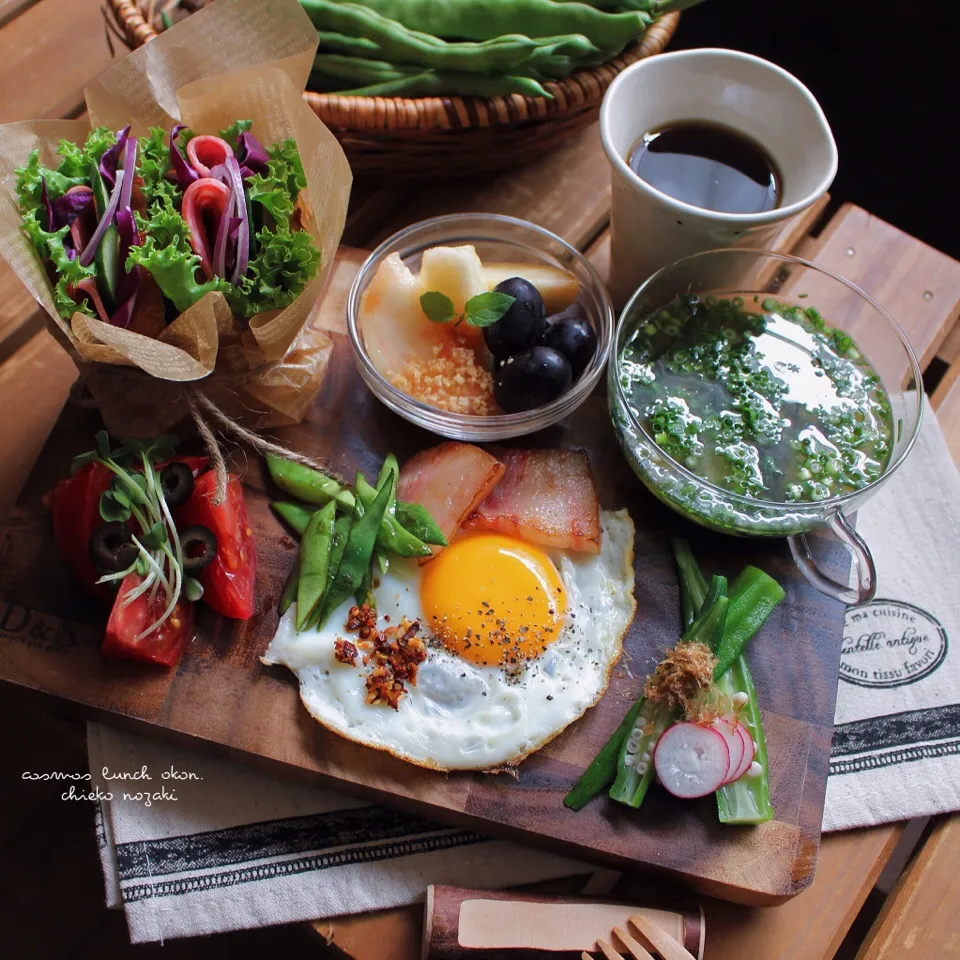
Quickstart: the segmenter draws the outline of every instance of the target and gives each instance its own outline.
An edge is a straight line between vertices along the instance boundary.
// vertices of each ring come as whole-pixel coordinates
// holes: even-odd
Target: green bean
[[[302,0],[302,4],[315,26],[322,30],[366,37],[378,44],[384,58],[392,62],[417,64],[439,70],[457,70],[482,73],[505,71],[527,60],[531,52],[538,47],[535,41],[510,29],[499,30],[483,42],[465,42],[449,43],[438,39],[436,34],[418,32],[365,6],[336,0]],[[575,31],[546,31],[552,33]]]
[[[397,519],[404,528],[424,543],[442,546],[447,546],[448,542],[442,531],[430,513],[422,505],[415,503],[409,503],[398,500],[395,507],[395,514]]]
[[[290,528],[300,536],[304,534],[310,519],[316,511],[312,507],[308,507],[301,504],[283,501],[271,501],[270,506]]]
[[[298,587],[300,566],[299,551],[295,558],[293,566],[286,582],[279,606],[279,615],[283,617],[296,598]]]
[[[334,499],[348,509],[353,509],[355,500],[352,493],[331,477],[309,467],[269,453],[265,457],[271,477],[280,488],[306,502],[324,505]]]
[[[514,75],[496,76],[426,70],[422,73],[400,79],[337,92],[345,96],[399,96],[408,97],[431,96],[465,96],[490,97],[514,94],[552,99],[552,95],[534,78]]]
[[[384,549],[403,557],[420,557],[429,556],[431,552],[427,545],[403,527],[393,513],[385,512],[377,538],[378,545]],[[359,472],[356,481],[356,497],[365,510],[371,507],[378,494],[378,490],[372,487]],[[395,481],[391,495],[395,495]]]
[[[524,34],[529,37],[543,37],[567,34],[583,34],[596,46],[605,48],[629,42],[644,32],[651,19],[647,12],[634,10],[621,13],[608,13],[584,4],[556,3],[551,0],[434,0],[363,0],[374,22],[395,22],[408,31],[439,37],[456,37],[474,41],[482,41],[514,34]],[[321,23],[312,15],[315,26],[351,32],[360,32],[380,43],[380,38],[371,32],[351,30],[334,21],[328,14]],[[314,7],[338,6],[346,9],[356,5],[342,0],[320,3],[316,0],[302,0],[309,14]],[[431,67],[453,66],[449,64],[428,63]],[[488,67],[517,65],[490,63]]]
[[[336,503],[331,501],[311,517],[303,536],[300,547],[300,570],[298,578],[296,628],[298,632],[304,628],[313,612],[323,598],[326,591],[331,547],[335,521]]]
[[[390,495],[390,486],[385,486],[377,495],[372,505],[356,518],[350,530],[338,569],[324,599],[320,623],[345,600],[356,592],[369,568],[378,534]],[[357,512],[363,511],[362,505]]]
[[[318,35],[318,46],[321,51],[336,53],[359,57],[379,56],[382,52],[377,43],[365,37],[351,36],[336,32],[319,30]]]
[[[394,65],[385,61],[335,54],[318,54],[314,59],[314,72],[327,76],[364,84],[399,79],[419,72],[419,67]]]

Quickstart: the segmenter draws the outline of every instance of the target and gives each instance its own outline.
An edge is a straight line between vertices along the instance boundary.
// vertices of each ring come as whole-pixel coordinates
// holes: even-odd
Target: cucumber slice
[[[111,225],[105,232],[94,257],[97,287],[106,309],[112,312],[116,307],[116,297],[122,269],[120,262],[120,236],[115,226]],[[91,184],[93,191],[95,207],[98,219],[102,216],[109,202],[109,192],[95,163],[91,175]]]

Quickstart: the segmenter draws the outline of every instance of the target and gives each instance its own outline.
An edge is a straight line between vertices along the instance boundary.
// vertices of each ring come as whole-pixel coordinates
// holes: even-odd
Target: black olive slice
[[[136,561],[140,551],[132,539],[131,529],[119,520],[104,524],[94,532],[90,541],[90,554],[96,568],[105,573],[115,573],[127,569]]]
[[[169,507],[179,507],[186,503],[192,494],[194,487],[194,479],[192,471],[185,463],[175,462],[165,467],[160,473],[160,482],[164,497]]]
[[[215,558],[218,548],[218,543],[215,535],[210,529],[202,525],[194,525],[184,529],[180,533],[180,541],[184,557],[183,564],[184,570],[190,572],[196,572],[207,566]]]

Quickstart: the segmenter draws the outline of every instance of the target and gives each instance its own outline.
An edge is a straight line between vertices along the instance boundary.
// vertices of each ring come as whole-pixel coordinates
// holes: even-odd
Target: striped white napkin
[[[124,908],[132,942],[153,941],[329,917],[413,903],[421,899],[429,883],[495,888],[590,872],[596,869],[569,859],[486,838],[325,790],[274,779],[239,765],[89,723],[87,729],[91,786],[113,797],[98,804],[97,828],[108,906]],[[148,771],[151,780],[105,780],[103,767],[115,774]]]
[[[824,832],[904,820],[960,810],[960,648],[960,480],[933,410],[926,404],[923,424],[915,449],[879,493],[860,512],[856,528],[871,547],[878,569],[877,600],[847,611],[834,733],[823,823]]]

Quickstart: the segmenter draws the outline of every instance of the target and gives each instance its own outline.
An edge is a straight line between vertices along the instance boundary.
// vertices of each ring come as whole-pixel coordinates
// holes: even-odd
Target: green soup
[[[735,494],[757,500],[800,505],[854,492],[880,477],[889,461],[893,442],[891,405],[877,375],[849,336],[828,326],[814,307],[803,308],[756,297],[723,299],[685,295],[654,314],[638,318],[632,328],[624,331],[619,360],[619,377],[629,411],[664,452],[699,477]]]

